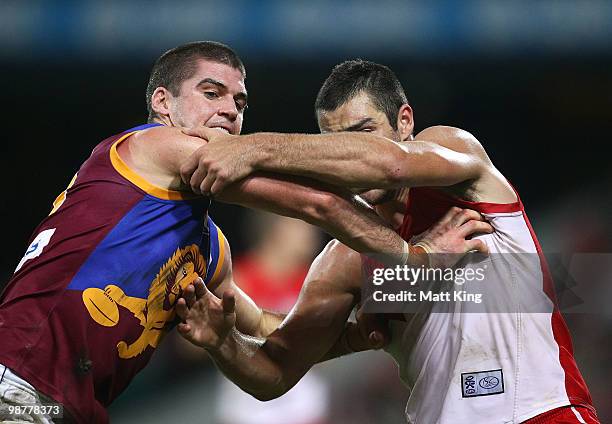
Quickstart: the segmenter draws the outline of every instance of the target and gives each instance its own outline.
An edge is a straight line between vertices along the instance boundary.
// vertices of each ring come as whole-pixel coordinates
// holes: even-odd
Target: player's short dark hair
[[[165,87],[175,96],[180,95],[180,87],[183,81],[192,77],[196,70],[197,65],[197,61],[203,59],[228,65],[240,71],[245,78],[246,76],[246,71],[243,63],[237,54],[229,47],[221,43],[212,41],[198,41],[181,45],[166,52],[158,58],[153,66],[146,90],[146,101],[150,122],[156,115],[152,108],[151,99],[154,91],[159,87]]]
[[[333,111],[344,104],[355,96],[363,92],[369,95],[375,106],[386,115],[393,129],[397,131],[397,115],[402,105],[408,103],[407,97],[401,84],[394,73],[386,66],[361,59],[357,59],[344,62],[335,66],[318,93],[315,104],[315,113]]]

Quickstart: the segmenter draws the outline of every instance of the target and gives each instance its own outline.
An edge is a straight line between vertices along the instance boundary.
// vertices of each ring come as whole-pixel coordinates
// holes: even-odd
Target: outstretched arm
[[[432,127],[417,135],[417,140],[397,143],[371,133],[345,132],[321,134],[293,134],[259,133],[243,136],[230,136],[202,128],[188,130],[193,134],[209,139],[209,143],[196,152],[182,167],[181,172],[183,180],[202,190],[218,193],[231,182],[242,178],[257,170],[304,176],[340,186],[352,188],[390,188],[410,186],[447,186],[478,178],[483,171],[488,160],[484,151],[476,139],[470,134],[457,128],[443,127]]]
[[[191,342],[207,349],[223,373],[243,389],[261,400],[280,396],[292,387],[317,362],[360,349],[351,340],[356,338],[367,348],[367,337],[360,336],[354,327],[345,328],[348,315],[360,298],[361,274],[361,258],[359,254],[336,241],[332,241],[313,263],[296,304],[280,326],[265,339],[250,337],[243,334],[235,327],[236,317],[234,310],[235,299],[233,293],[227,291],[221,294],[222,301],[209,292],[201,293],[199,301],[180,299],[176,311],[185,323],[179,325],[179,331]],[[439,222],[420,236],[435,253],[451,253],[456,258],[473,249],[487,251],[481,240],[471,239],[474,234],[493,231],[487,223],[469,219],[479,215],[474,212],[452,208]]]
[[[253,160],[253,169],[286,173],[305,176],[340,186],[355,188],[390,188],[424,186],[449,186],[478,177],[482,163],[481,158],[472,154],[460,143],[455,143],[451,149],[436,142],[437,134],[417,141],[409,141],[397,143],[373,134],[354,132],[344,132],[315,135],[252,134],[253,143],[263,146]],[[473,137],[464,131],[455,137]]]
[[[391,229],[365,204],[356,200],[349,191],[326,186],[321,183],[304,178],[278,177],[271,175],[256,175],[232,185],[216,198],[222,201],[264,210],[291,217],[299,218],[322,228],[331,235],[356,250],[362,252],[384,252],[395,258],[403,258],[408,249],[407,244]],[[129,138],[126,145],[120,145],[119,153],[126,162],[145,178],[155,184],[175,190],[191,191],[190,186],[182,183],[180,176],[180,167],[196,150],[206,144],[203,139],[186,135],[176,128],[156,127],[137,134]],[[223,131],[206,129],[223,135]]]
[[[362,253],[379,252],[388,254],[393,258],[405,262],[405,256],[411,249],[373,210],[370,206],[358,197],[345,190],[327,187],[320,183],[303,178],[284,176],[255,175],[232,184],[215,198],[223,202],[232,203],[251,208],[260,209],[275,213],[300,219],[317,226],[353,249]]]
[[[222,298],[225,293],[230,294],[233,301],[237,317],[235,322],[236,330],[247,335],[257,337],[266,337],[278,328],[286,316],[286,314],[270,311],[260,308],[235,282],[233,278],[231,250],[227,239],[223,238],[225,255],[219,274],[212,279],[207,288],[218,298]],[[347,323],[342,337],[325,355],[326,360],[351,352],[382,347],[387,340],[380,327],[364,319],[358,323]],[[188,307],[192,306],[196,300],[202,297],[205,292],[203,280],[188,286],[181,295]]]
[[[282,395],[297,383],[310,367],[322,359],[339,338],[345,328],[346,321],[359,296],[361,265],[359,254],[336,242],[332,242],[313,263],[297,303],[278,329],[264,339],[249,337],[238,331],[234,325],[236,318],[233,308],[234,302],[231,293],[225,292],[221,301],[208,292],[189,309],[183,299],[177,306],[177,312],[186,323],[179,325],[179,331],[192,342],[206,348],[215,362],[225,375],[246,391],[261,400],[268,400]]]

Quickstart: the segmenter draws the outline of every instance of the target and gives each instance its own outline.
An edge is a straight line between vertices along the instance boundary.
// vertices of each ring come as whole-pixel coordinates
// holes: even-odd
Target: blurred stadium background
[[[471,131],[483,142],[497,166],[518,188],[545,250],[567,259],[576,252],[602,254],[612,252],[612,176],[609,147],[612,122],[612,1],[526,0],[336,1],[142,1],[51,1],[3,0],[0,4],[0,75],[5,136],[2,148],[4,243],[0,272],[7,281],[23,253],[30,234],[94,146],[108,136],[145,121],[144,92],[151,64],[162,52],[186,41],[212,39],[228,43],[241,55],[247,67],[250,102],[243,131],[317,132],[312,105],[318,89],[334,64],[356,56],[387,64],[399,75],[415,112],[417,130],[433,124],[455,125]],[[320,366],[309,383],[292,399],[276,404],[254,405],[229,388],[204,354],[188,347],[171,333],[146,369],[110,409],[112,422],[184,422],[245,424],[402,423],[406,392],[399,383],[392,361],[379,353],[362,354]],[[612,421],[612,309],[606,306],[612,298],[612,275],[595,274],[587,281],[578,281],[606,305],[565,315],[573,334],[577,360],[590,388],[603,423]],[[274,218],[255,217],[244,209],[216,203],[212,214],[230,239],[235,257],[247,257],[261,241],[258,224]],[[310,234],[310,250],[295,249],[294,270],[277,269],[279,286],[267,287],[269,295],[282,285],[289,298],[296,289],[288,275],[297,275],[323,244]],[[258,257],[264,270],[275,266]]]

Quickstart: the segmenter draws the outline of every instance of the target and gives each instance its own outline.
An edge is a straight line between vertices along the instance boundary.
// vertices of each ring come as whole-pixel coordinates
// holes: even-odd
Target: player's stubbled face
[[[385,113],[377,108],[366,93],[362,93],[357,95],[333,111],[319,112],[318,115],[319,128],[322,133],[330,132],[349,131],[371,132],[377,135],[385,137],[397,142],[401,141],[401,137],[399,131],[393,130]],[[374,189],[360,193],[360,196],[373,205],[383,203],[391,199],[395,194],[394,190]]]
[[[241,130],[244,112],[247,102],[247,96],[244,79],[240,71],[227,65],[206,60],[200,60],[193,76],[182,83],[180,91],[180,95],[176,97],[171,96],[170,109],[170,118],[174,126],[192,127],[201,126],[222,128],[232,134],[239,134]]]

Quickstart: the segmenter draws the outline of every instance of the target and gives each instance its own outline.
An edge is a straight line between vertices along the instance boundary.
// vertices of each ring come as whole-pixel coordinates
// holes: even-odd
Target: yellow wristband
[[[433,252],[431,246],[427,243],[423,241],[416,242],[418,243],[413,244],[413,247],[419,247],[423,249],[427,256],[427,261],[429,267],[431,264],[431,260],[430,256]]]

